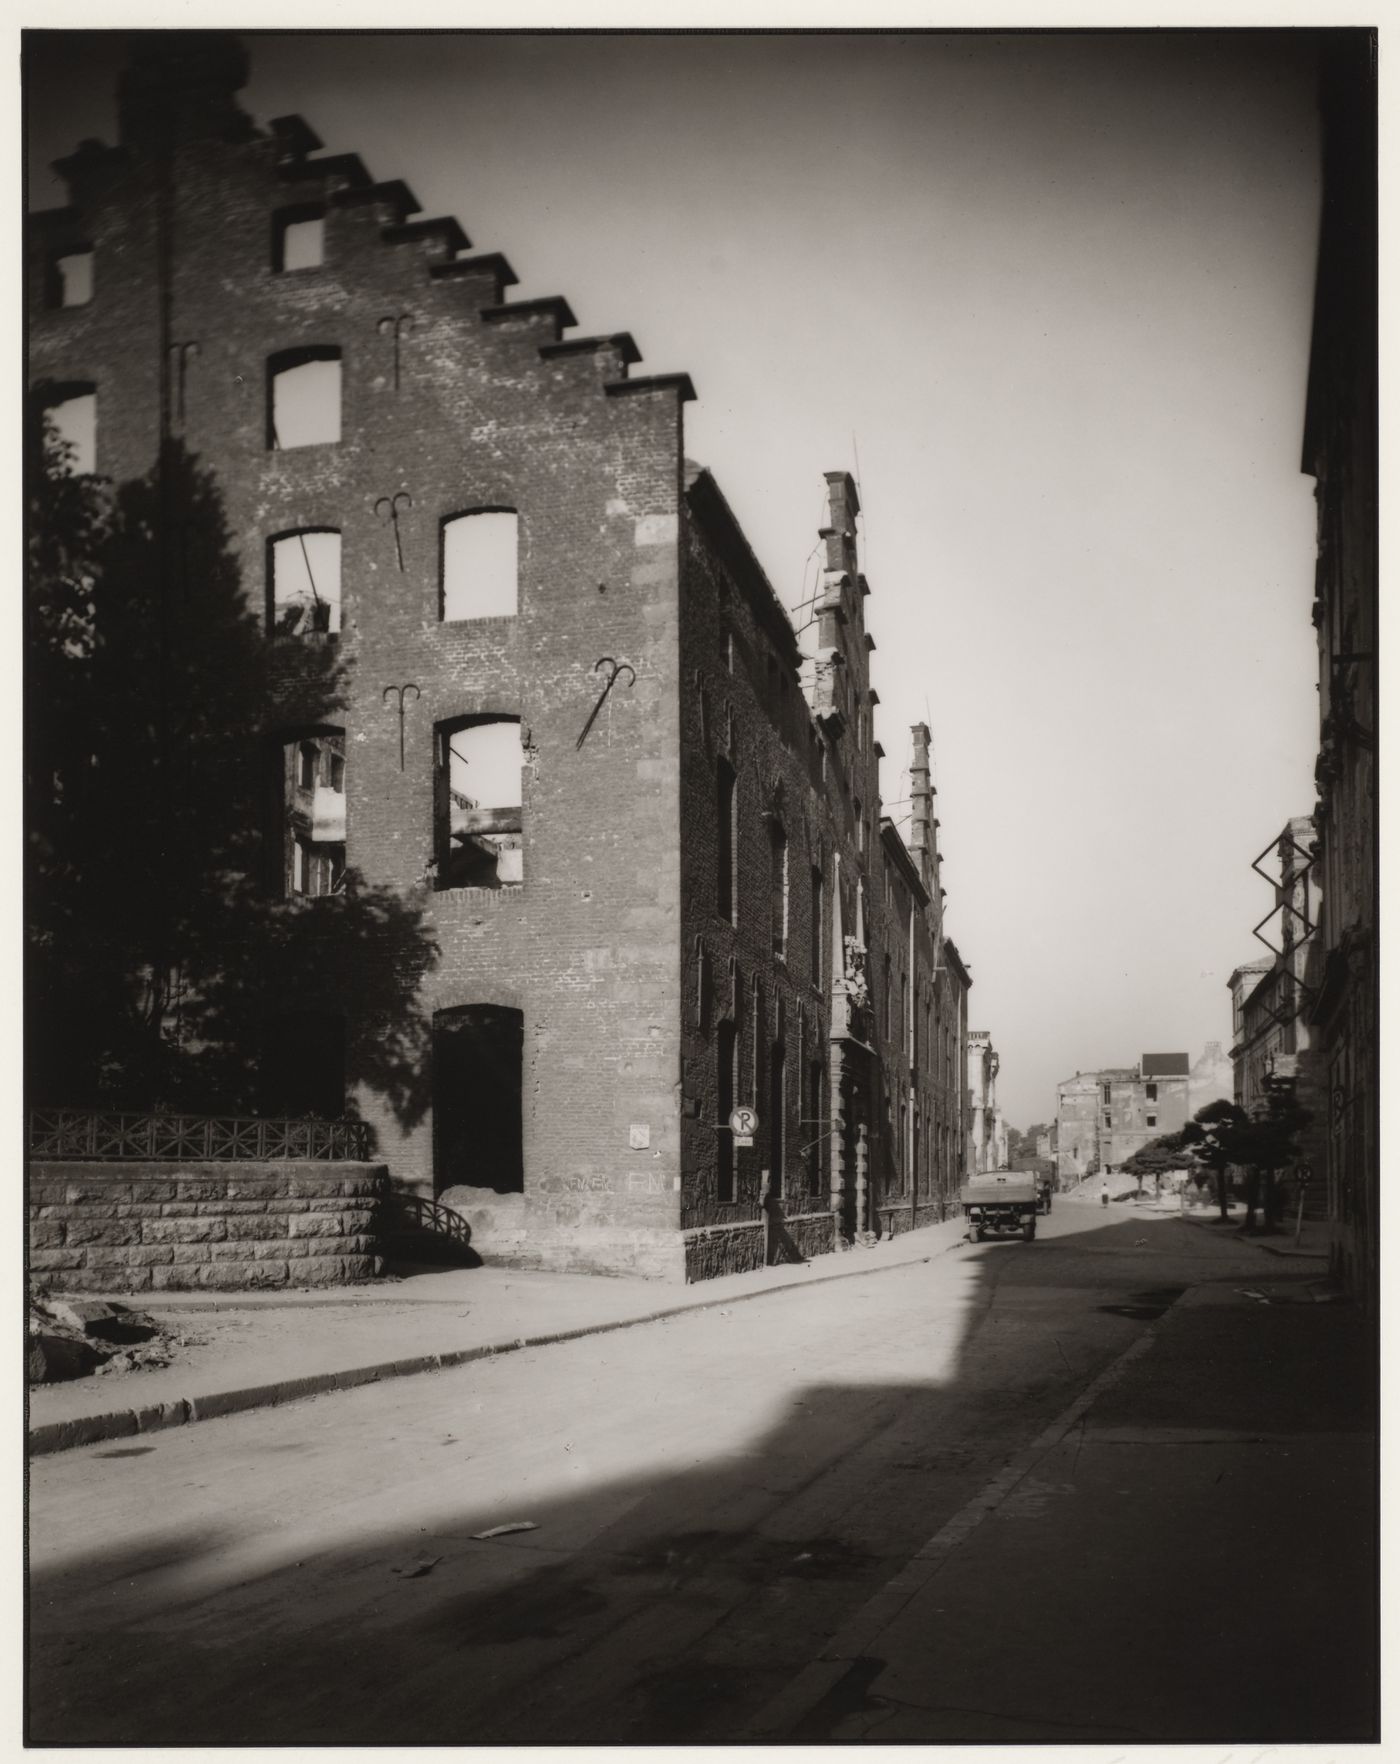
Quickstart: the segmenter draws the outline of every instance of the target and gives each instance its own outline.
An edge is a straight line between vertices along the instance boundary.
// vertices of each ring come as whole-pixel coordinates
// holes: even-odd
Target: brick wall
[[[289,134],[203,139],[185,123],[166,169],[142,139],[70,163],[71,208],[34,218],[31,257],[34,382],[93,382],[98,394],[97,471],[119,483],[151,471],[162,432],[162,357],[169,341],[193,341],[180,409],[164,384],[170,428],[217,479],[251,611],[266,616],[269,539],[298,529],[334,528],[343,536],[341,633],[275,639],[278,680],[261,714],[264,744],[321,721],[343,729],[350,883],[391,891],[422,917],[430,958],[409,976],[412,1013],[425,1030],[436,1010],[491,1002],[523,1013],[522,1121],[526,1224],[536,1263],[656,1271],[679,1267],[679,817],[677,612],[682,381],[628,378],[636,348],[623,336],[558,343],[571,316],[562,300],[502,305],[513,272],[501,257],[462,260],[454,221],[403,224],[415,204],[402,184],[374,185],[352,155],[306,159],[288,151]],[[435,724],[485,713],[519,718],[523,744],[523,887],[433,888]],[[436,1171],[433,1099],[406,1101],[420,1074],[385,1075],[383,1054],[400,1026],[342,988],[328,965],[324,997],[289,997],[288,1008],[329,1007],[345,1014],[350,1105],[371,1124],[394,1185],[428,1195],[464,1174]],[[446,623],[440,616],[440,533],[444,519],[483,506],[519,511],[518,613]],[[341,440],[277,451],[268,448],[266,372],[272,353],[317,344],[342,351]],[[272,267],[273,216],[304,204],[324,210],[324,264],[288,273]],[[72,236],[94,246],[94,295],[89,305],[53,310],[41,298],[48,259]],[[309,696],[314,651],[330,646],[347,671],[342,705],[329,718]],[[630,666],[579,751],[576,741],[604,682],[594,665],[606,654]],[[325,933],[340,901],[301,902],[308,939]],[[374,504],[404,491],[399,543]],[[384,691],[408,683],[401,760],[397,708]],[[381,319],[408,312],[397,353]],[[162,295],[160,240],[170,263]]]
[[[383,1206],[389,1179],[382,1165],[336,1162],[204,1164],[55,1162],[32,1165],[28,1189],[29,1269],[54,1291],[140,1292],[200,1288],[295,1287],[362,1281],[382,1272]]]

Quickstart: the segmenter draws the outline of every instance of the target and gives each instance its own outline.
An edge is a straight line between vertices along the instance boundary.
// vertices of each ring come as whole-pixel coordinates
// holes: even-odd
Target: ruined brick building
[[[350,995],[328,971],[265,1021],[268,1111],[359,1116],[400,1190],[446,1198],[474,1222],[485,1255],[539,1265],[695,1278],[855,1243],[942,1216],[964,1167],[968,970],[945,935],[927,729],[912,731],[911,844],[882,813],[854,482],[829,472],[814,657],[808,657],[711,474],[685,460],[686,376],[640,377],[631,336],[564,337],[574,320],[563,298],[510,303],[507,259],[474,254],[455,219],[423,219],[403,182],[376,182],[353,154],[329,154],[299,117],[257,128],[238,107],[242,50],[211,32],[193,45],[153,34],[123,81],[117,146],[87,142],[61,165],[70,205],[31,217],[29,289],[34,399],[78,445],[74,466],[117,485],[151,471],[173,438],[217,480],[248,601],[263,622],[275,674],[260,716],[267,807],[263,885],[292,903],[309,938],[363,888],[390,889],[422,913],[434,943],[411,1007],[432,1031],[428,1106],[411,1112],[377,1076],[391,1024],[379,999]],[[329,651],[341,685],[329,716],[306,684]],[[756,1110],[757,1132],[736,1137],[728,1123],[739,1106]]]
[[[1117,1169],[1150,1141],[1181,1130],[1190,1116],[1191,1060],[1186,1053],[1147,1053],[1131,1068],[1109,1068],[1075,1075],[1057,1085],[1056,1172],[1062,1184],[1069,1187],[1095,1172]]]

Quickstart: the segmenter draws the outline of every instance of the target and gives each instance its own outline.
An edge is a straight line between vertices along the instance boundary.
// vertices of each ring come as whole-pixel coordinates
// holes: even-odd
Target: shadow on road
[[[1102,1408],[1116,1430],[1104,1445],[1026,1480],[1004,1518],[987,1523],[1011,1551],[1005,1571],[963,1584],[947,1566],[947,1597],[963,1600],[913,1637],[929,1701],[903,1716],[926,1739],[1361,1741],[1375,1733],[1374,1518],[1352,1460],[1373,1465],[1373,1383],[1365,1327],[1351,1307],[1305,1299],[1315,1271],[1261,1269],[1259,1255],[1176,1221],[1135,1219],[1074,1227],[1070,1208],[1032,1245],[996,1242],[905,1271],[910,1298],[890,1336],[851,1363],[881,1324],[896,1272],[668,1324],[654,1425],[621,1402],[644,1331],[541,1350],[538,1374],[573,1379],[573,1396],[551,1409],[516,1383],[534,1376],[525,1358],[185,1430],[136,1466],[99,1464],[92,1453],[44,1464],[33,1515],[36,1568],[30,1586],[29,1744],[680,1743],[731,1740],[919,1548],[1155,1321],[1163,1334]],[[230,1497],[241,1479],[265,1477],[269,1493],[250,1511],[229,1498],[206,1453],[207,1496],[180,1495],[166,1531],[135,1480],[218,1435]],[[89,1548],[50,1535],[47,1489],[79,1478],[95,1515],[128,1476],[128,1542]],[[883,1662],[856,1662],[841,1694],[810,1716],[802,1738],[840,1738],[854,1707],[890,1715]],[[1017,1716],[989,1711],[979,1673],[1003,1678],[1005,1648],[1027,1646],[1041,1684]],[[567,1460],[547,1450],[559,1425],[608,1443],[620,1468],[569,1485]],[[440,1438],[421,1417],[491,1378],[478,1421]],[[1176,1435],[1191,1431],[1232,1455],[1229,1476],[1212,1495]],[[756,1370],[786,1372],[790,1322],[810,1330],[801,1371],[755,1393]],[[687,1469],[666,1446],[703,1408],[702,1446]],[[518,1488],[485,1485],[472,1459],[515,1465]],[[1268,1472],[1251,1496],[1250,1443],[1269,1442]],[[1152,1477],[1118,1488],[1133,1440]],[[471,1534],[527,1516],[536,1529],[479,1541]],[[1065,1711],[1054,1678],[1098,1686]],[[405,1441],[390,1481],[377,1428]],[[608,1436],[608,1404],[635,1430],[627,1442]],[[347,1497],[361,1428],[365,1481]],[[1277,1301],[1238,1295],[1264,1277]],[[959,1658],[957,1684],[942,1682],[939,1664]]]

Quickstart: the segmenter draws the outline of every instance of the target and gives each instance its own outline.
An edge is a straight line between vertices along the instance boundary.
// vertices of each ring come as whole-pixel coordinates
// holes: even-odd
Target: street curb
[[[1246,1237],[1236,1229],[1237,1241],[1279,1258],[1326,1262],[1330,1259],[1327,1251],[1313,1251],[1286,1247],[1268,1243],[1259,1238]],[[1207,1230],[1220,1226],[1222,1222],[1215,1219],[1200,1219],[1182,1215],[1183,1222]]]
[[[37,1457],[91,1444],[130,1437],[403,1377],[443,1370],[523,1350],[567,1342],[664,1321],[675,1316],[716,1309],[792,1291],[808,1291],[815,1285],[925,1265],[967,1241],[960,1237],[926,1254],[882,1265],[836,1270],[810,1280],[763,1287],[752,1291],[666,1307],[641,1315],[439,1353],[428,1353],[335,1372],[312,1374],[200,1397],[170,1399],[156,1404],[41,1424],[28,1430],[27,1455]]]

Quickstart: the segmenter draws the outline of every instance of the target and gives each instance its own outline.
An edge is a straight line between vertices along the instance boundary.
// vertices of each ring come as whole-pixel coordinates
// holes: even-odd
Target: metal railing
[[[395,1194],[392,1199],[398,1215],[395,1222],[398,1226],[425,1231],[451,1239],[463,1248],[470,1247],[471,1231],[467,1222],[459,1213],[432,1200],[417,1195]]]
[[[35,1160],[154,1161],[212,1161],[367,1160],[370,1155],[369,1125],[358,1121],[105,1112],[64,1109],[36,1109],[28,1117],[28,1154]]]

